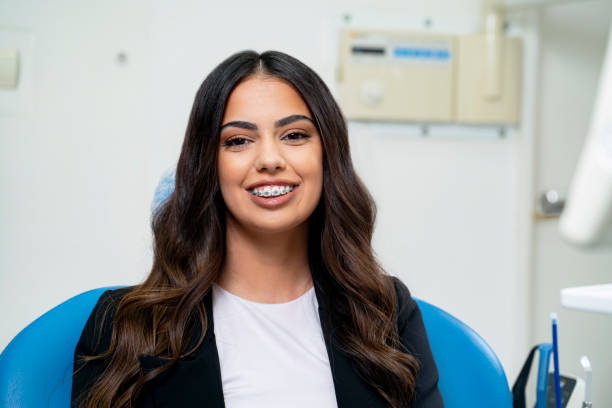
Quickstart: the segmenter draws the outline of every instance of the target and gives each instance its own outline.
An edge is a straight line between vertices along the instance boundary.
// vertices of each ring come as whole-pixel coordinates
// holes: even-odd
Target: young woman
[[[72,401],[73,407],[269,407],[394,407],[443,407],[438,387],[438,375],[420,313],[405,284],[385,273],[376,261],[371,246],[375,212],[373,200],[352,167],[345,121],[329,90],[316,73],[296,59],[282,53],[244,51],[228,57],[207,76],[196,95],[176,172],[175,190],[154,214],[152,226],[155,238],[153,267],[147,279],[139,285],[103,293],[85,327],[76,349]]]

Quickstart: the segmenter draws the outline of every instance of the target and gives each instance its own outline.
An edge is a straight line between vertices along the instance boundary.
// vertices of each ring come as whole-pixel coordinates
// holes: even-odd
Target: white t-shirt
[[[309,408],[337,408],[333,379],[318,313],[318,305],[314,287],[294,300],[279,304],[265,304],[244,299],[227,291],[213,282],[213,308],[214,330],[219,357],[225,406],[229,408],[272,408],[276,407]]]

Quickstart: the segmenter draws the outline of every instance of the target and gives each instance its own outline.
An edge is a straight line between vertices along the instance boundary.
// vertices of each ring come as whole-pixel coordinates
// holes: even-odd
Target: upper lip
[[[260,186],[271,185],[287,185],[294,186],[298,185],[298,183],[285,179],[267,179],[265,180],[261,180],[253,183],[249,185],[246,189],[250,190]]]

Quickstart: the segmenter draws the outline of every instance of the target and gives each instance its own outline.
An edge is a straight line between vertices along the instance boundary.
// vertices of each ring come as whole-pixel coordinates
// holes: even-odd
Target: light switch
[[[0,48],[0,89],[15,89],[17,86],[19,70],[19,53],[17,49],[12,49]]]

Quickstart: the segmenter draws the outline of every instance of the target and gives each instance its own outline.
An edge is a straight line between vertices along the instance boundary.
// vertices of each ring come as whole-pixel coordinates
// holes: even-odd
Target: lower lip
[[[262,197],[252,194],[249,190],[246,191],[249,195],[252,200],[258,205],[265,208],[273,209],[281,206],[288,202],[293,196],[298,186],[295,186],[292,191],[281,196],[275,197]]]

